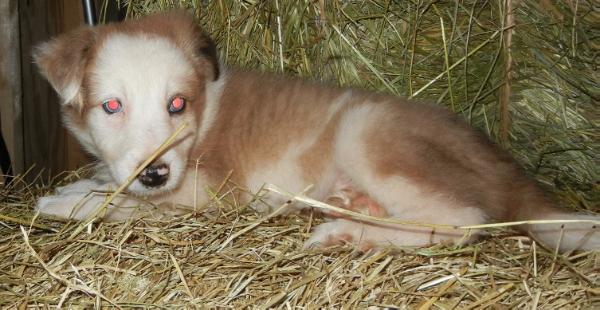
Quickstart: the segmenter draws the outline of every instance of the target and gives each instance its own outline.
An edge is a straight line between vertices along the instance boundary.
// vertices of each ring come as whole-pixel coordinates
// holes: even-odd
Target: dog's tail
[[[537,221],[566,221],[562,223],[543,223],[522,225],[521,229],[527,232],[537,240],[552,248],[558,248],[562,252],[574,250],[596,250],[600,249],[600,216],[596,215],[589,215],[571,212],[559,208],[553,205],[543,194],[538,191],[533,191],[523,197],[523,202],[511,220],[518,221],[530,220]],[[568,222],[573,220],[582,222]]]

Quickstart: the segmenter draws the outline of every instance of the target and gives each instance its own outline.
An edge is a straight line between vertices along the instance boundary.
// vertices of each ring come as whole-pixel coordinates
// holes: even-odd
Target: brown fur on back
[[[336,87],[330,88],[304,81],[241,71],[234,71],[229,74],[230,78],[221,98],[219,112],[216,117],[215,125],[208,134],[209,138],[195,149],[193,158],[203,156],[203,164],[215,180],[221,179],[227,171],[221,168],[226,167],[232,169],[236,178],[243,182],[247,173],[257,168],[261,163],[276,159],[286,148],[302,137],[310,135],[314,128],[322,125],[323,117],[313,112],[327,102],[332,102],[342,91]],[[331,122],[330,129],[325,131],[315,147],[320,149],[319,160],[312,158],[308,153],[304,158],[308,169],[320,170],[319,163],[328,159],[321,156],[330,148],[335,122]],[[319,177],[315,171],[306,171],[311,178]]]
[[[383,175],[399,174],[417,183],[432,193],[441,193],[464,204],[483,209],[492,218],[498,220],[515,220],[534,204],[539,208],[551,205],[544,194],[505,151],[494,145],[481,133],[467,126],[465,122],[442,108],[422,103],[393,102],[388,105],[389,112],[383,116],[379,126],[373,127],[370,133],[370,155],[377,171]]]

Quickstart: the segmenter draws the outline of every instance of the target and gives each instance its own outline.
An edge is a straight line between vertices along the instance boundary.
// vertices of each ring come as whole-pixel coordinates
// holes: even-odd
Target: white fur
[[[134,36],[118,34],[108,38],[99,50],[91,73],[92,87],[92,96],[99,105],[89,112],[89,129],[93,146],[100,158],[104,159],[115,182],[121,184],[161,143],[167,139],[185,119],[170,117],[167,108],[169,99],[184,92],[182,82],[194,74],[193,67],[182,51],[165,38],[140,35]],[[188,132],[193,130],[194,124],[190,124],[192,128],[183,132],[178,138],[177,145],[159,158],[170,166],[170,176],[165,186],[155,189],[149,189],[136,180],[130,185],[129,190],[139,194],[168,191],[177,187],[183,174],[186,164],[186,155],[193,142]],[[121,112],[109,115],[100,107],[100,103],[109,98],[117,98],[121,101],[123,108]]]
[[[67,85],[61,90],[59,90],[59,93],[63,102],[71,102],[78,96],[80,88],[81,88],[81,81],[73,81]]]
[[[586,223],[567,223],[563,224],[545,224],[529,225],[528,229],[535,237],[539,239],[549,247],[554,248],[558,247],[562,251],[568,251],[580,248],[583,249],[600,249],[600,227],[592,228],[592,224]],[[594,220],[598,221],[598,216],[578,214],[570,214],[564,213],[545,214],[542,220]]]
[[[222,92],[227,80],[227,72],[221,68],[221,73],[219,77],[216,81],[211,81],[207,83],[206,92],[206,101],[205,106],[197,133],[197,137],[198,141],[202,141],[205,138],[208,131],[212,126],[215,120],[216,115],[219,109],[219,101],[221,98]]]

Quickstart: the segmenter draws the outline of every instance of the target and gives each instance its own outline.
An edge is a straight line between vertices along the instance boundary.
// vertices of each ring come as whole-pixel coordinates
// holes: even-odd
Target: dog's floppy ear
[[[213,77],[213,81],[217,80],[220,75],[220,67],[216,46],[213,40],[205,33],[201,31],[201,41],[199,45],[198,50],[199,54],[207,61],[212,68]]]
[[[89,26],[85,26],[57,37],[36,47],[33,54],[34,60],[39,68],[41,73],[50,83],[60,96],[64,104],[74,104],[80,91],[86,64],[89,57],[90,50],[95,40],[95,29]]]
[[[192,15],[182,10],[175,10],[162,15],[157,16],[157,18],[164,18],[169,25],[175,38],[182,46],[191,47],[192,51],[199,60],[204,68],[202,69],[209,69],[212,73],[212,80],[217,80],[221,74],[219,59],[215,44],[208,34],[202,30]],[[189,43],[193,44],[190,46]]]

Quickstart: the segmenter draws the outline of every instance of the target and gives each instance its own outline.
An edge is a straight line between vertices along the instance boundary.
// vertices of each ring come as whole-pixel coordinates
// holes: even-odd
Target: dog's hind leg
[[[412,210],[402,216],[394,215],[394,219],[413,223],[438,224],[443,226],[433,226],[403,225],[361,221],[357,219],[341,218],[316,226],[309,240],[305,243],[305,247],[322,246],[327,246],[343,242],[350,242],[362,249],[373,247],[382,247],[391,245],[398,246],[426,246],[437,243],[462,244],[471,242],[478,236],[479,231],[458,228],[461,226],[485,222],[480,210],[472,208],[457,209],[453,208],[433,208],[423,205],[420,209]]]
[[[327,245],[341,240],[378,246],[390,245],[407,246],[422,246],[434,243],[464,243],[472,240],[477,232],[460,229],[455,227],[486,223],[486,213],[475,205],[453,195],[449,192],[436,190],[431,187],[428,179],[436,176],[423,173],[428,171],[426,161],[414,159],[419,154],[411,153],[409,140],[401,140],[406,134],[404,128],[397,127],[395,119],[388,120],[380,116],[394,114],[394,110],[386,111],[376,105],[365,105],[352,110],[344,117],[336,138],[335,153],[335,162],[341,173],[352,180],[351,188],[358,192],[363,193],[384,210],[389,217],[403,221],[439,225],[435,227],[419,226],[393,225],[380,223],[368,223],[353,219],[338,219],[318,226],[306,245],[322,244]],[[398,138],[383,140],[371,135],[372,128],[386,128],[386,133],[395,134]],[[377,165],[382,163],[391,162],[390,166],[384,169]],[[432,171],[439,176],[444,171]],[[444,151],[440,149],[440,158]]]
[[[347,176],[342,175],[336,180],[332,193],[324,199],[324,202],[337,207],[364,214],[377,217],[387,217],[388,215],[384,207],[380,205],[377,201],[365,193],[357,189],[353,186],[352,182]],[[335,218],[341,218],[345,216],[337,212],[331,211],[324,211],[325,215]]]

